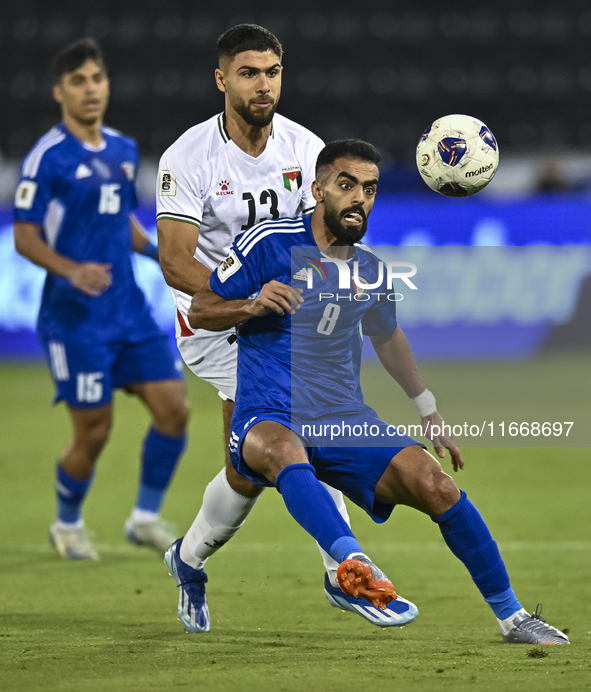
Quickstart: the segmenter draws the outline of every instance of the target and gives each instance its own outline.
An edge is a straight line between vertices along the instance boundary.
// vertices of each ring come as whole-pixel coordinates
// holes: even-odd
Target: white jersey
[[[160,162],[157,196],[157,218],[178,220],[199,226],[199,238],[194,257],[212,271],[226,258],[234,238],[240,233],[263,220],[297,216],[311,212],[315,205],[310,188],[315,176],[316,159],[324,145],[322,140],[305,128],[278,114],[274,115],[272,131],[262,154],[255,158],[242,151],[227,135],[223,113],[187,130],[163,155]],[[172,288],[175,305],[182,316],[186,317],[192,297]]]

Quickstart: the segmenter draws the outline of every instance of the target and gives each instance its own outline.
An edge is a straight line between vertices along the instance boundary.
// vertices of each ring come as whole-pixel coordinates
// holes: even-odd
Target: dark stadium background
[[[4,156],[21,157],[54,122],[57,110],[49,98],[48,62],[57,49],[81,35],[92,35],[102,42],[109,62],[113,89],[109,122],[138,139],[143,155],[156,157],[189,126],[209,117],[220,102],[212,77],[216,38],[227,28],[243,20],[260,23],[278,34],[285,47],[285,82],[281,110],[327,139],[356,135],[377,143],[390,157],[411,160],[417,130],[448,111],[475,113],[493,129],[505,151],[580,151],[591,145],[591,57],[588,48],[591,31],[591,8],[582,0],[480,3],[422,1],[418,3],[374,2],[363,7],[354,2],[325,3],[197,2],[144,2],[99,0],[36,2],[2,3],[2,128],[0,144]]]
[[[588,244],[591,234],[589,195],[591,191],[591,7],[584,0],[471,3],[461,1],[377,2],[362,6],[354,2],[246,3],[229,0],[223,3],[90,0],[84,2],[23,0],[18,3],[3,3],[0,12],[0,47],[3,55],[0,76],[0,259],[4,266],[4,282],[0,277],[0,357],[40,354],[31,331],[41,275],[31,268],[13,253],[10,236],[10,205],[20,161],[32,144],[58,120],[59,112],[50,95],[49,61],[58,49],[78,37],[91,34],[103,44],[113,87],[107,123],[137,139],[143,160],[138,183],[142,204],[140,216],[150,230],[154,227],[154,181],[158,157],[185,129],[223,109],[223,98],[213,83],[216,38],[227,28],[242,21],[258,22],[275,32],[285,45],[284,82],[280,112],[313,130],[326,140],[350,136],[364,137],[379,146],[384,157],[380,194],[369,236],[372,245],[471,245]],[[446,200],[426,189],[415,170],[414,149],[419,135],[436,117],[460,111],[481,118],[494,132],[500,145],[501,165],[496,178],[484,192],[469,200]],[[578,346],[589,344],[589,286],[581,292],[575,326],[565,333],[575,335]],[[138,269],[147,292],[161,295],[163,287],[140,259]],[[580,274],[577,291],[584,287],[585,271]],[[561,326],[553,344],[573,340],[561,338]],[[165,298],[157,308],[163,315]]]

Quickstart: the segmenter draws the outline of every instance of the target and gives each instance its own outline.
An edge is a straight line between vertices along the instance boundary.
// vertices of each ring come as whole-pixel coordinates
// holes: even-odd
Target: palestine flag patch
[[[283,185],[288,190],[295,193],[302,187],[302,175],[301,168],[297,166],[291,166],[282,168]]]

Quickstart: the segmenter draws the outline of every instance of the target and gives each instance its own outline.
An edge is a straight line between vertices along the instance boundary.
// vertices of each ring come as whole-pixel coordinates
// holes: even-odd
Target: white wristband
[[[420,416],[423,417],[427,416],[433,413],[437,410],[435,397],[427,388],[419,396],[410,399],[412,402]]]

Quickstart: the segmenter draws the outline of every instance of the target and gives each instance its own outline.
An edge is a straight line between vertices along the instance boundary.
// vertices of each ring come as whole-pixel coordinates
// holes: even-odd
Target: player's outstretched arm
[[[408,341],[401,328],[397,326],[394,332],[388,336],[377,336],[371,337],[372,343],[383,366],[402,388],[409,397],[414,399],[426,391],[415,359]],[[445,449],[449,450],[454,471],[464,468],[464,464],[460,451],[455,445],[451,435],[445,435],[445,427],[439,413],[436,410],[426,415],[421,415],[421,423],[425,436],[433,441],[435,453],[442,459],[445,455]]]
[[[199,328],[214,331],[221,331],[236,325],[253,317],[262,316],[271,312],[283,315],[288,313],[293,315],[303,301],[301,289],[294,289],[289,285],[273,280],[263,286],[256,298],[252,299],[246,299],[226,300],[211,289],[209,283],[195,292],[188,314],[188,320],[191,327],[195,329]]]
[[[207,284],[211,271],[194,257],[199,237],[199,227],[193,224],[171,219],[163,218],[157,221],[159,260],[164,277],[168,285],[187,294],[192,295]]]
[[[100,296],[112,284],[111,264],[88,262],[78,263],[52,250],[41,238],[41,227],[35,224],[27,222],[16,222],[14,228],[15,247],[18,253],[49,272],[67,279],[73,286],[89,296],[96,297]]]

